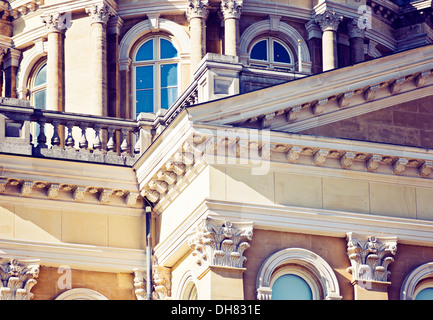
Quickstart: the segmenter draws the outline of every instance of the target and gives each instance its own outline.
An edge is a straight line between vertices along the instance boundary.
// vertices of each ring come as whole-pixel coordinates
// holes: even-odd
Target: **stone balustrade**
[[[140,128],[142,122],[131,120],[43,110],[33,108],[24,100],[1,98],[0,105],[0,152],[16,154],[32,155],[40,157],[57,158],[92,162],[128,165],[132,165],[143,150],[140,141]]]

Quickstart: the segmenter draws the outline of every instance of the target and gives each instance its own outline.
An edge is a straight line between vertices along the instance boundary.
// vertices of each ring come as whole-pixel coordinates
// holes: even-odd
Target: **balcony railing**
[[[0,98],[0,152],[27,155],[50,158],[57,158],[90,162],[104,163],[124,165],[132,165],[143,150],[141,150],[140,136],[140,121],[78,114],[36,109],[30,107],[28,101],[15,99]]]

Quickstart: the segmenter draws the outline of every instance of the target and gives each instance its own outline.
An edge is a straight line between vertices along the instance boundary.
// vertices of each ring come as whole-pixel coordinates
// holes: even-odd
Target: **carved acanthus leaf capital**
[[[221,3],[221,10],[225,19],[233,18],[238,19],[240,18],[242,10],[243,2],[242,0],[222,0]]]
[[[206,19],[209,13],[208,8],[208,1],[206,0],[188,0],[187,9],[186,8],[186,13],[188,20],[195,18],[201,18]]]
[[[0,278],[2,281],[2,287],[0,291],[0,300],[28,300],[32,299],[33,295],[30,291],[37,282],[35,279],[39,276],[39,260],[25,260],[5,258],[0,258]]]
[[[206,219],[204,219],[193,234],[189,236],[188,242],[199,265],[217,266],[221,266],[238,268],[242,268],[243,264],[247,259],[243,254],[245,250],[250,247],[249,241],[252,240],[253,232],[253,223],[233,223],[229,221],[211,218]]]
[[[330,30],[333,31],[337,31],[339,25],[343,18],[342,16],[330,11],[325,11],[324,13],[320,14],[315,17],[315,22],[321,27],[322,31],[326,31]]]
[[[346,270],[351,273],[354,281],[358,280],[369,281],[387,282],[390,273],[388,270],[388,265],[394,261],[393,257],[396,253],[397,249],[397,237],[385,237],[365,236],[348,232],[347,237],[347,253],[351,263],[351,267]]]
[[[364,38],[366,30],[366,28],[362,28],[362,30],[359,26],[358,19],[351,19],[353,20],[349,21],[347,26],[348,28],[348,34],[349,38],[353,38],[357,37]]]
[[[47,33],[56,32],[63,32],[66,28],[67,30],[67,15],[63,12],[59,13],[54,13],[41,16],[42,21],[45,25],[46,27]]]
[[[100,23],[107,24],[108,21],[110,17],[115,16],[115,14],[112,10],[108,5],[100,4],[94,4],[93,6],[86,8],[86,12],[90,17],[91,23]]]

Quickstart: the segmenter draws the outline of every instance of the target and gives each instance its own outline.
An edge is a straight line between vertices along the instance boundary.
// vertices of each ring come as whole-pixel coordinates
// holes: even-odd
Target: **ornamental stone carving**
[[[242,268],[244,263],[247,259],[243,254],[245,250],[250,247],[249,241],[252,240],[253,232],[253,223],[232,223],[231,221],[209,218],[203,220],[194,233],[190,236],[188,241],[189,245],[193,251],[192,255],[196,257],[197,264],[211,266],[220,266],[238,268]]]
[[[233,18],[238,19],[240,18],[242,9],[243,1],[241,0],[222,0],[221,3],[221,10],[225,19]]]
[[[24,260],[5,258],[0,258],[0,300],[29,300],[33,298],[33,294],[30,292],[32,288],[37,282],[35,279],[39,274],[39,260]]]
[[[64,13],[54,13],[42,16],[41,17],[42,21],[45,25],[47,30],[47,33],[56,32],[63,32],[67,27],[67,23],[66,18],[67,20],[67,15]]]
[[[90,17],[91,23],[101,23],[106,24],[108,21],[110,17],[115,15],[113,11],[111,10],[109,6],[101,4],[96,4],[88,8],[86,8],[86,12]]]
[[[353,38],[358,37],[362,38],[365,36],[366,28],[360,28],[358,23],[358,19],[351,19],[353,20],[349,21],[347,26],[348,28],[348,34],[349,38]]]
[[[160,266],[154,266],[153,269],[154,296],[155,299],[160,300],[165,300],[171,297],[171,269],[166,267]]]
[[[201,18],[206,19],[208,15],[209,11],[208,10],[208,1],[204,0],[188,0],[187,8],[186,13],[188,20],[195,18]]]
[[[145,281],[146,275],[146,271],[141,269],[137,269],[132,270],[134,271],[134,280],[135,294],[137,298],[137,300],[146,300],[147,295],[146,286],[146,279]]]
[[[352,276],[353,281],[361,280],[362,281],[370,281],[387,282],[390,274],[388,267],[394,260],[393,256],[396,254],[397,248],[397,237],[385,237],[365,236],[352,233],[347,233],[347,253],[351,263],[351,266],[346,270],[353,275]]]
[[[321,27],[322,31],[337,31],[339,25],[343,18],[341,15],[338,15],[334,12],[329,11],[325,11],[325,12],[316,16],[315,21],[320,27]]]

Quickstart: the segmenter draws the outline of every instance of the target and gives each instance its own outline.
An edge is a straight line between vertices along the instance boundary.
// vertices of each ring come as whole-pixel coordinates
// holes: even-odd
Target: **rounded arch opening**
[[[256,282],[257,298],[260,300],[270,300],[272,297],[272,285],[276,278],[280,273],[293,273],[301,276],[310,286],[313,292],[313,299],[337,300],[341,299],[338,281],[333,270],[325,260],[313,252],[305,249],[297,248],[287,248],[279,251],[268,257],[262,265],[259,271]]]

